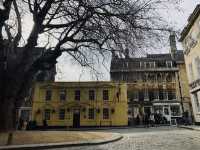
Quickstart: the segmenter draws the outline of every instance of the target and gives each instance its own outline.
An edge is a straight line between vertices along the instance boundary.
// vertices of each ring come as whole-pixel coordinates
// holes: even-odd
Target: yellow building
[[[32,111],[32,120],[36,121],[38,126],[42,126],[45,119],[47,122],[48,126],[55,127],[80,127],[103,126],[126,126],[128,121],[127,110],[127,88],[125,83],[119,83],[103,81],[104,82],[56,82],[36,83],[34,91]]]
[[[196,123],[200,123],[200,3],[195,9],[188,19],[188,23],[186,27],[184,29],[181,34],[180,43],[181,41],[184,48],[185,60],[189,82],[190,90],[190,95],[192,102],[194,117]]]

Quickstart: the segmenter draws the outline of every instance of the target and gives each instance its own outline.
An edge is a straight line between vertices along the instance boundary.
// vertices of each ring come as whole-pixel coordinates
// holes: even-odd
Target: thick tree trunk
[[[12,99],[8,99],[10,100],[7,100],[0,104],[0,131],[5,131],[3,132],[8,131],[16,129],[15,128],[15,123],[16,125],[15,119],[16,121],[15,117],[16,119],[15,107]]]

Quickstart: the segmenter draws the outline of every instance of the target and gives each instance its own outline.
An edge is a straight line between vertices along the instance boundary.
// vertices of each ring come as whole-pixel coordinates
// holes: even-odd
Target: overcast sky
[[[83,68],[69,59],[68,56],[64,55],[58,60],[59,62],[57,65],[57,73],[56,80],[63,81],[80,81],[97,80],[88,68]],[[187,23],[187,19],[192,12],[196,6],[196,5],[200,3],[199,0],[181,0],[181,11],[177,12],[172,12],[174,11],[169,12],[166,14],[164,14],[169,21],[179,29],[182,30],[183,28]],[[109,61],[107,61],[105,65],[101,65],[100,65],[96,68],[102,73],[101,76],[99,76],[98,80],[108,80],[110,79],[109,72]],[[168,52],[169,48],[167,46],[165,50],[162,50],[162,52]],[[179,49],[181,49],[181,48],[180,44],[178,44]],[[161,52],[159,49],[158,52]],[[104,66],[105,66],[107,67],[105,68]]]

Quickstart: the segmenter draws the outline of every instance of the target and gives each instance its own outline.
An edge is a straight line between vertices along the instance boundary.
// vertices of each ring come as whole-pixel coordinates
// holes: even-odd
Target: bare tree
[[[167,5],[179,1],[171,0],[17,0],[2,0],[2,6],[0,9],[0,91],[0,129],[4,130],[13,128],[15,123],[16,107],[20,106],[23,100],[31,86],[38,71],[51,69],[57,63],[56,59],[61,56],[64,51],[71,56],[83,66],[92,66],[93,61],[97,60],[100,54],[103,56],[111,52],[116,55],[123,54],[128,46],[128,49],[138,51],[144,47],[153,45],[151,41],[157,42],[161,40],[162,31],[167,31],[169,28],[164,20],[158,13],[158,9],[163,8],[167,9]],[[34,23],[31,31],[27,39],[23,43],[22,32],[22,24],[22,9],[26,13],[32,15],[32,19]],[[40,40],[43,37],[43,45],[46,49],[41,53],[34,55],[35,51],[35,47],[41,45]]]

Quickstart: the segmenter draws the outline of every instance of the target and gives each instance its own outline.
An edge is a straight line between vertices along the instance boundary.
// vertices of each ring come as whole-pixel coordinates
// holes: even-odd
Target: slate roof
[[[181,43],[183,41],[189,32],[191,28],[195,22],[198,17],[199,17],[200,13],[200,4],[198,4],[192,13],[189,17],[188,19],[188,23],[181,33],[181,36],[179,40]]]
[[[111,62],[111,66],[110,67],[111,71],[117,67],[119,70],[119,68],[123,68],[125,66],[121,65],[126,62],[134,63],[145,62],[150,62],[155,61],[153,62],[169,61],[173,61],[172,57],[170,53],[165,53],[167,54],[149,54],[145,57],[135,58],[113,58]],[[184,54],[182,50],[177,50],[174,56],[175,59],[174,60],[178,63],[184,63]]]

